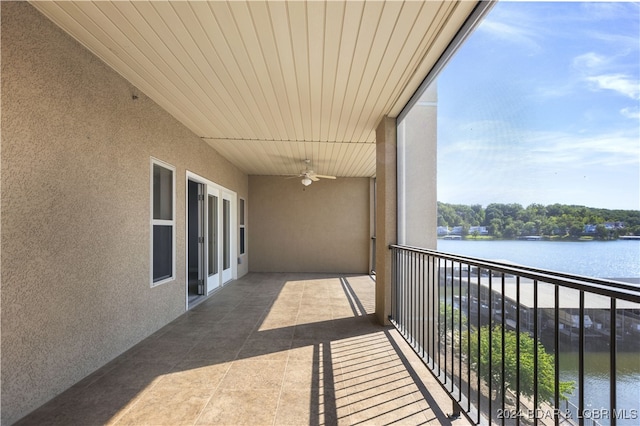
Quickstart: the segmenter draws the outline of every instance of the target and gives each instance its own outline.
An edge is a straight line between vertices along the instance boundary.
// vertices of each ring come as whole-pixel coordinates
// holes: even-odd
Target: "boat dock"
[[[464,276],[461,282],[454,274],[452,289],[447,289],[448,294],[457,293],[462,286],[462,298],[455,296],[454,306],[461,307],[463,312],[467,310],[467,294],[471,295],[468,307],[470,315],[477,315],[480,308],[480,317],[487,323],[491,314],[497,322],[503,319],[508,328],[515,330],[519,301],[520,323],[520,331],[533,334],[534,306],[538,309],[538,329],[547,334],[555,330],[555,312],[556,308],[555,285],[538,281],[537,288],[537,300],[534,300],[534,281],[523,278],[504,277],[504,306],[503,301],[503,283],[501,277],[473,276],[467,281]],[[574,341],[578,339],[580,326],[584,326],[584,336],[587,341],[601,340],[609,341],[612,331],[616,333],[617,342],[640,343],[640,304],[617,299],[616,305],[615,324],[611,322],[611,299],[605,296],[584,292],[584,318],[580,321],[580,291],[561,287],[557,303],[559,330],[560,335],[567,341]],[[446,282],[452,283],[451,275]],[[505,313],[503,318],[502,311],[503,305]],[[491,311],[488,304],[492,305]]]

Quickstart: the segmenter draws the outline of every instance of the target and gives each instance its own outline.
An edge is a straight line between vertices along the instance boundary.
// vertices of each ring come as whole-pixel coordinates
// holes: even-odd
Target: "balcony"
[[[469,424],[465,418],[449,419],[451,399],[395,329],[378,325],[374,316],[375,282],[367,275],[273,274],[252,273],[224,287],[208,299],[20,421],[20,425],[120,424],[223,424],[227,425],[304,424],[316,425],[327,424]]]

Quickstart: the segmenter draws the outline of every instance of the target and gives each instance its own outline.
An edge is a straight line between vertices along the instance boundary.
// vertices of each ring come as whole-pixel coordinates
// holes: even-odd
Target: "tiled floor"
[[[374,282],[371,277],[309,274],[260,274],[252,273],[234,282],[100,370],[21,421],[20,425],[85,425],[104,424],[127,425],[307,425],[468,424],[464,418],[451,422],[445,415],[451,408],[451,403],[431,376],[394,330],[377,325],[374,316]]]

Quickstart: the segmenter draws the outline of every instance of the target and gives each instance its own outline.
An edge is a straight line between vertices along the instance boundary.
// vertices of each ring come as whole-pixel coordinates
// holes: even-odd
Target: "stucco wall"
[[[327,272],[364,273],[368,272],[370,235],[369,224],[369,178],[340,178],[336,180],[321,180],[304,189],[299,179],[287,179],[283,177],[249,176],[250,206],[249,210],[251,259],[250,270],[262,272]]]
[[[398,125],[397,145],[398,155],[397,185],[398,189],[398,215],[397,219],[398,231],[398,243],[410,246],[432,249],[436,249],[437,243],[437,91],[437,85],[431,84],[405,117]],[[395,177],[392,182],[396,185]]]
[[[187,169],[230,189],[248,200],[248,178],[200,139],[36,11],[29,3],[2,2],[1,42],[2,86],[1,230],[2,336],[2,424],[12,423],[184,312],[185,308],[185,174]],[[176,281],[150,289],[149,281],[149,250],[150,156],[176,166],[177,222]]]

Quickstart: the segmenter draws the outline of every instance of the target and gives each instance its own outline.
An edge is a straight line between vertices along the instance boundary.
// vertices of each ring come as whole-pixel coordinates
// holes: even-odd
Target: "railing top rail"
[[[535,280],[601,295],[631,302],[640,303],[640,287],[617,281],[576,275],[508,263],[441,252],[435,250],[395,244],[391,244],[389,248],[413,252],[464,263],[483,269],[487,269],[503,273],[516,275]]]

